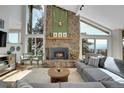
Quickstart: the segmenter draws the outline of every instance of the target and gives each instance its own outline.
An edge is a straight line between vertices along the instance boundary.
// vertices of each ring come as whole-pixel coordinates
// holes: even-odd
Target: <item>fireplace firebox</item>
[[[69,57],[69,52],[68,48],[49,48],[49,54],[47,55],[49,55],[48,59],[52,60],[57,59],[68,59]]]
[[[64,57],[64,52],[60,51],[58,51],[54,53],[54,56],[58,59],[63,59]]]

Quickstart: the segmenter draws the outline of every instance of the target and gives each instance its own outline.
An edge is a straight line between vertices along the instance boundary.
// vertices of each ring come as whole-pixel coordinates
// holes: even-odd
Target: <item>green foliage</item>
[[[88,39],[82,39],[82,54],[85,55],[85,53],[91,52],[89,51],[89,47],[87,47],[93,43],[90,43],[86,40]]]
[[[7,54],[11,54],[12,53],[9,49],[7,52]]]
[[[43,18],[39,18],[38,20],[37,18],[37,23],[36,23],[34,28],[32,28],[33,33],[35,34],[36,33],[43,34],[43,26],[44,26],[43,22]]]

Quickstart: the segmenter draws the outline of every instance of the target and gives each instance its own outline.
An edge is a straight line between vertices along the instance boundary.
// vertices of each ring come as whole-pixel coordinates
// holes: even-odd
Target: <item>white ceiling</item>
[[[124,29],[124,5],[84,5],[84,6],[80,12],[80,16],[84,17],[93,21],[112,30],[117,29]],[[73,11],[73,12],[77,13],[79,9],[80,6],[78,5],[58,5],[58,6],[67,10]]]

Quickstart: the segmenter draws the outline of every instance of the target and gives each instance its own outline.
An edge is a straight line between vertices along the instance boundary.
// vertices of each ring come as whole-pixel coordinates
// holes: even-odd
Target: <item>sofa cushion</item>
[[[76,64],[75,64],[77,69],[80,71],[85,68],[95,68],[92,66],[84,64],[86,63],[76,62]]]
[[[60,83],[30,83],[30,85],[34,88],[60,88]]]
[[[124,78],[124,61],[123,60],[115,59],[111,57],[107,57],[106,62],[105,60],[104,68],[120,76]]]
[[[124,82],[124,78],[123,78],[116,74],[108,70],[100,68],[101,72],[102,71],[111,77],[112,77],[113,80],[121,83],[122,82]]]
[[[89,82],[75,83],[69,83],[65,82],[67,83],[61,83],[61,88],[104,88],[104,84],[103,86],[100,82]]]
[[[87,81],[94,82],[107,81],[112,81],[113,79],[108,75],[102,71],[98,68],[85,68],[83,71],[84,76],[87,78]]]
[[[21,80],[16,80],[18,81],[14,82],[12,86],[14,87],[12,88],[31,88],[33,87],[29,84]]]
[[[124,88],[124,84],[119,83],[114,81],[102,81],[101,83],[107,88]]]
[[[1,80],[0,81],[0,88],[7,88],[8,87],[7,84],[8,83],[6,83]]]

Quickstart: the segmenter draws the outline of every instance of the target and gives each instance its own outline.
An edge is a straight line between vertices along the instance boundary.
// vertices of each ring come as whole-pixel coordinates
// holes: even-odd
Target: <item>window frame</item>
[[[28,43],[28,40],[29,38],[35,38],[36,41],[36,38],[42,38],[43,39],[43,53],[45,53],[45,19],[46,18],[45,15],[46,15],[46,7],[43,5],[43,12],[42,13],[43,13],[43,16],[42,17],[43,17],[43,33],[39,34],[38,32],[37,34],[30,34],[30,33],[28,33],[28,28],[27,31],[25,32],[25,50],[24,51],[25,51],[25,53],[28,53],[28,47],[27,46],[28,44],[27,44]],[[27,23],[29,23],[29,20],[30,18],[29,17],[30,16],[30,13],[32,13],[33,11],[31,12],[31,10],[30,10],[29,6],[27,7],[27,10],[29,14],[28,13],[26,18],[27,18]],[[36,52],[33,54],[36,55]],[[43,59],[46,58],[43,56]],[[31,19],[32,19],[32,16],[31,16]],[[28,24],[27,24],[27,27],[28,27]],[[32,30],[32,28],[31,29]],[[35,50],[36,51],[36,49]],[[33,9],[32,10],[33,10]],[[36,47],[35,48],[36,48]]]
[[[110,33],[108,35],[86,35],[86,34],[80,33],[80,40],[82,40],[82,39],[94,39],[94,53],[98,52],[96,51],[96,39],[106,39],[107,40],[107,55],[109,55],[110,53],[109,54],[110,46],[112,45],[108,43],[110,42],[110,38],[111,38],[111,30],[107,29],[101,26],[102,26],[88,20],[88,22],[86,20],[83,20],[81,19],[80,21],[83,22],[104,32],[104,31],[108,33]],[[80,46],[82,46],[82,43],[80,43]],[[81,31],[80,31],[81,32]],[[82,42],[82,41],[81,42]],[[81,48],[82,48],[82,47]],[[82,49],[81,49],[82,50]],[[82,52],[82,51],[81,52]],[[82,54],[82,53],[81,53]]]
[[[97,47],[96,42],[98,40],[106,40],[107,42],[107,49],[106,47],[107,51],[107,57],[108,55],[109,45],[108,41],[109,43],[109,38],[81,38],[81,40],[84,39],[88,39],[86,40],[91,39],[95,42],[93,44],[94,48],[93,46],[94,50],[93,48],[94,52],[90,52],[93,53],[97,54],[97,49],[96,45]],[[82,45],[81,44],[81,46],[82,46]],[[83,49],[82,48],[82,50],[83,50]],[[88,53],[89,53],[89,52],[88,51]]]
[[[35,35],[35,33],[32,33],[33,32],[29,33],[28,30],[29,28],[31,32],[33,30],[33,5],[28,5],[28,13],[29,11],[28,16],[27,28],[28,28],[26,32],[26,35]],[[42,11],[43,15],[42,13],[43,21],[43,33],[41,33],[42,34],[44,34],[44,17],[45,9],[43,5],[42,9],[43,7],[43,13]],[[40,33],[36,33],[37,34],[39,34],[41,34]]]

